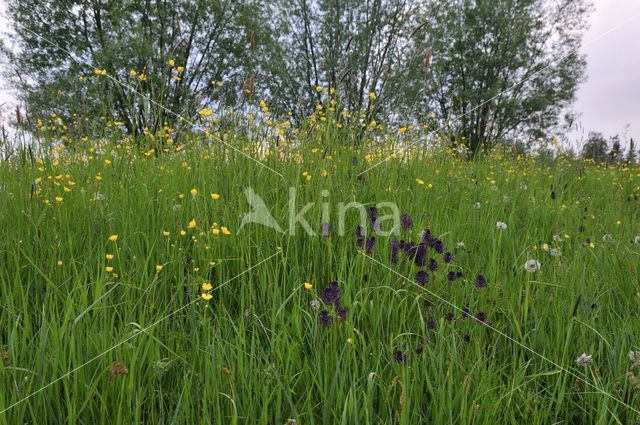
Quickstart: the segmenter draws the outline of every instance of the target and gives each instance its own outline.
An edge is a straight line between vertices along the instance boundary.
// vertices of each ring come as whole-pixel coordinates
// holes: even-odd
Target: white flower
[[[553,257],[558,257],[562,255],[562,252],[559,250],[554,248],[549,250],[550,255],[555,256]]]
[[[640,362],[640,351],[635,351],[635,353],[632,349],[628,354],[629,358],[630,361],[635,362]]]
[[[492,185],[491,188],[492,191],[497,191],[498,189],[498,187],[494,185]]]
[[[315,311],[317,311],[320,309],[321,305],[319,300],[314,300],[310,301],[311,308]]]
[[[181,209],[181,205],[179,204],[175,204],[173,207],[173,211],[176,212],[180,210]]]
[[[474,205],[475,210],[476,209],[480,209],[481,208],[481,204],[480,202],[476,202]]]
[[[464,249],[465,247],[465,246],[464,242],[461,241],[457,243],[456,246],[457,249]]]
[[[503,202],[508,202],[509,200],[509,196],[507,195],[503,195]]]
[[[524,269],[531,273],[532,273],[540,269],[541,265],[538,261],[534,259],[530,259],[523,265]]]
[[[576,364],[579,366],[585,366],[592,363],[593,361],[592,356],[590,355],[586,355],[584,352],[583,354],[579,356],[576,360]]]
[[[636,236],[635,236],[634,240],[634,244],[640,244],[640,235]]]
[[[500,230],[503,230],[507,228],[507,224],[503,222],[499,221],[496,223],[496,227]]]
[[[557,234],[553,236],[553,239],[558,242],[563,242],[563,241],[562,237],[558,234]]]
[[[528,188],[528,187],[523,181],[522,183],[521,181],[520,186],[521,189],[526,191]]]
[[[94,195],[95,199],[99,201],[104,199],[104,195],[98,192],[97,191]]]
[[[610,234],[605,234],[604,236],[603,234],[602,240],[605,242],[612,241],[613,239],[612,235]]]

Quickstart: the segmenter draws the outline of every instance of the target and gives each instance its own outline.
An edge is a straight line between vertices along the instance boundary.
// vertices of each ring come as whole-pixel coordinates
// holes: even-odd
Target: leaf
[[[428,22],[429,21],[426,21],[424,22],[418,26],[411,32],[410,37],[411,38],[415,36]]]

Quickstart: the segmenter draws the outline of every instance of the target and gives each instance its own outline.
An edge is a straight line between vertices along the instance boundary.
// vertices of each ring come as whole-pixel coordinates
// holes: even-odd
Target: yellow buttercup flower
[[[117,241],[118,237],[118,236],[119,235],[115,234],[110,236],[109,237],[108,239],[113,242]]]
[[[218,194],[212,193],[211,196],[211,198],[215,200],[219,198],[220,196]]]
[[[156,265],[156,271],[161,271],[163,267],[162,265]]]
[[[206,282],[202,284],[202,287],[203,291],[209,291],[214,287],[209,283]]]
[[[207,301],[211,299],[212,297],[212,295],[207,293],[202,293],[201,296],[203,299]]]
[[[170,235],[170,232],[168,231],[163,231],[163,235],[166,237]]]
[[[313,285],[311,283],[305,282],[304,285],[304,287],[308,290],[312,289]]]
[[[112,254],[106,254],[106,259],[108,260],[112,260],[114,257],[114,255]]]
[[[188,225],[188,228],[194,228],[196,227],[196,223],[195,219],[194,219],[190,221]]]

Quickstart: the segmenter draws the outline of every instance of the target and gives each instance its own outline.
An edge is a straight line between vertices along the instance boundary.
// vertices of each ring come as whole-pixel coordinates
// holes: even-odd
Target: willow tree
[[[107,115],[113,120],[122,122],[131,135],[159,129],[167,122],[176,122],[176,115],[193,115],[199,104],[215,102],[233,104],[239,100],[238,84],[256,73],[267,56],[265,50],[270,42],[256,43],[255,40],[268,40],[271,33],[265,24],[268,2],[257,0],[200,0],[188,1],[144,0],[9,0],[7,10],[11,39],[5,39],[3,52],[9,65],[8,76],[18,90],[19,97],[27,106],[31,116],[53,114],[70,117],[74,114],[89,116]],[[117,79],[132,87],[136,92],[119,84]],[[104,69],[106,75],[96,74]]]
[[[395,92],[401,93],[405,101],[398,104],[403,113],[422,119],[429,111],[434,114],[438,125],[454,138],[459,140],[463,137],[472,151],[506,140],[533,140],[543,138],[561,122],[563,115],[573,102],[578,85],[585,77],[585,59],[580,48],[591,6],[589,0],[434,0],[423,2],[412,17],[415,30],[408,39],[404,50],[409,62],[408,68],[398,68],[394,76]]]

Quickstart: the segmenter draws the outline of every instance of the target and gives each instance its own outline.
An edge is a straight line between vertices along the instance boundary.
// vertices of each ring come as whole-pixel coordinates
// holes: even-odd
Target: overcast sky
[[[640,142],[640,41],[640,0],[594,0],[595,10],[590,19],[591,27],[585,35],[583,52],[587,55],[588,69],[587,67],[588,80],[579,89],[574,109],[581,117],[572,138],[579,139],[585,136],[590,131],[600,131],[606,136],[618,134],[626,141],[631,137]],[[11,103],[13,99],[3,86],[0,90],[0,104],[6,102]],[[630,124],[628,133],[625,138],[625,124]],[[0,12],[4,9],[4,0],[0,0]],[[4,27],[5,23],[0,20],[0,26]],[[625,24],[611,32],[610,31],[622,24]],[[627,22],[631,17],[633,21]]]
[[[628,136],[634,138],[637,149],[640,135],[640,0],[594,0],[596,9],[590,19],[591,27],[585,35],[583,52],[587,55],[587,82],[582,85],[577,94],[577,101],[574,106],[575,111],[582,114],[580,121],[584,133],[592,130],[601,132],[606,136],[618,134],[623,138],[626,124],[630,124]],[[598,37],[630,19],[633,20],[594,41]]]

